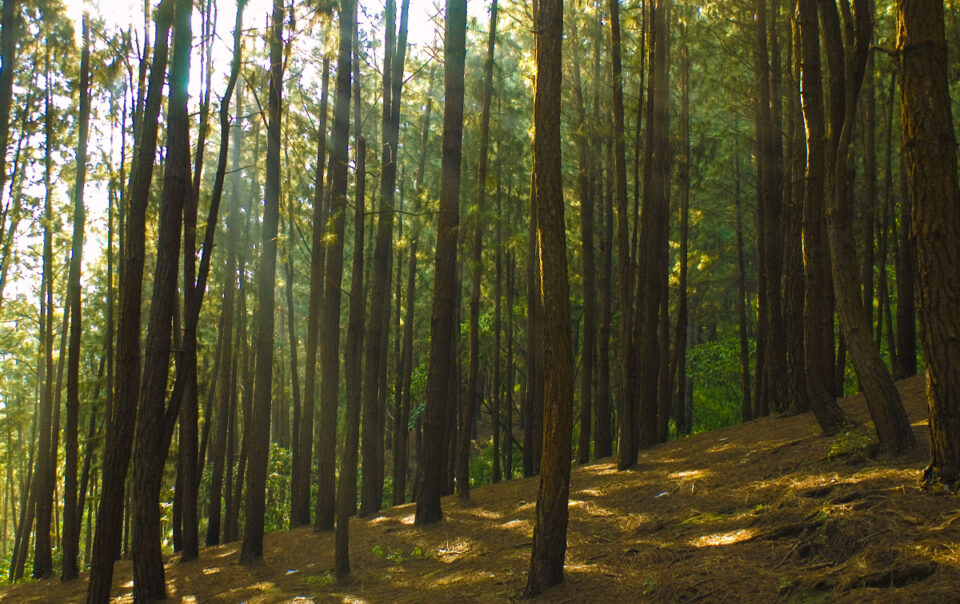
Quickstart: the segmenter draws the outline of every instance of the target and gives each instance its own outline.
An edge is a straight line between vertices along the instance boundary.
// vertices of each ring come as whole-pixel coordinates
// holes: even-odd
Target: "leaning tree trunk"
[[[867,0],[854,0],[853,24],[845,14],[846,27],[856,31],[855,39],[844,47],[839,16],[835,4],[821,3],[821,14],[826,52],[830,66],[831,83],[829,95],[831,106],[825,159],[827,163],[826,212],[834,285],[841,328],[882,447],[890,453],[899,453],[916,446],[913,432],[890,373],[886,366],[872,337],[870,321],[864,310],[858,272],[854,269],[857,263],[851,210],[849,206],[847,173],[850,160],[850,143],[855,124],[858,97],[872,40],[872,4]]]
[[[159,116],[168,55],[167,35],[173,18],[174,0],[162,0],[156,10],[156,44],[145,106],[128,189],[120,289],[120,313],[117,334],[117,363],[116,406],[109,421],[104,452],[100,503],[98,509],[87,603],[98,604],[108,600],[113,576],[113,562],[121,541],[124,513],[125,485],[137,410],[137,393],[140,387],[140,315],[145,254],[144,249],[146,214],[153,172]]]
[[[960,477],[960,370],[956,363],[960,330],[956,309],[960,301],[960,198],[958,191],[956,154],[950,151],[956,147],[948,86],[943,4],[935,0],[898,0],[898,47],[900,73],[902,137],[908,186],[917,245],[918,275],[918,306],[924,357],[927,369],[927,394],[930,417],[931,461],[923,476],[925,484],[956,490]]]

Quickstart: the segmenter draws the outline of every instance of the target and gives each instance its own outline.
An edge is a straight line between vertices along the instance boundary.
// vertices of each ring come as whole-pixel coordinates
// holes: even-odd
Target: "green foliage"
[[[289,510],[290,476],[292,460],[290,450],[280,447],[276,442],[271,442],[269,455],[266,494],[265,531],[270,532],[284,529],[289,526]]]
[[[741,373],[739,353],[739,339],[734,335],[722,339],[693,346],[688,353],[688,374],[693,386],[693,433],[702,432],[738,423],[741,419]]]
[[[836,436],[831,440],[827,454],[827,459],[833,459],[839,457],[844,457],[860,453],[864,453],[873,442],[871,435],[861,428],[857,430],[849,430]]]
[[[306,585],[312,587],[328,587],[336,583],[336,577],[330,572],[317,575],[308,575],[301,578],[301,581]]]

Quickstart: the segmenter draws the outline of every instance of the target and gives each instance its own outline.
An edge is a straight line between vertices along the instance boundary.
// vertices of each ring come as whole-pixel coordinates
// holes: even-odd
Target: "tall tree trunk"
[[[145,106],[130,178],[123,242],[123,257],[120,286],[120,314],[118,326],[116,404],[109,422],[104,453],[100,504],[98,510],[87,602],[97,604],[109,598],[115,554],[118,550],[122,534],[125,486],[137,410],[137,395],[140,385],[140,315],[144,258],[145,217],[152,178],[157,137],[157,122],[162,99],[162,88],[165,80],[168,51],[167,37],[173,16],[174,0],[161,0],[156,10],[156,45]]]
[[[413,232],[410,243],[407,292],[407,311],[404,327],[402,350],[401,410],[399,422],[402,428],[397,434],[394,451],[393,500],[394,506],[406,502],[406,478],[409,454],[408,449],[408,429],[411,400],[412,371],[414,366],[413,345],[413,336],[415,319],[417,263],[418,242],[422,227],[418,216],[421,211],[424,191],[424,178],[433,100],[431,95],[433,84],[433,70],[431,70],[428,82],[428,93],[423,118],[419,157],[415,182],[415,202]]]
[[[341,289],[343,267],[343,244],[346,204],[347,178],[347,148],[350,120],[351,62],[355,4],[350,0],[341,3],[339,30],[340,36],[334,114],[334,139],[328,172],[331,177],[331,201],[327,230],[329,243],[326,251],[325,274],[320,322],[320,336],[325,345],[321,349],[321,412],[317,456],[319,468],[318,477],[318,496],[314,530],[330,530],[334,528],[334,511],[337,506],[335,486],[335,448],[338,393]],[[340,492],[346,497],[345,481],[340,483]],[[347,523],[349,514],[342,519]]]
[[[617,216],[618,286],[618,304],[620,319],[620,384],[619,405],[620,413],[618,443],[618,468],[622,470],[630,467],[635,463],[639,449],[639,435],[637,431],[638,404],[634,365],[635,353],[633,344],[632,277],[631,254],[629,240],[629,219],[627,207],[626,176],[624,141],[623,81],[621,62],[621,38],[619,14],[619,0],[609,0],[613,89],[613,129],[614,185]]]
[[[741,374],[741,420],[745,422],[754,419],[753,408],[751,400],[751,381],[750,374],[748,326],[746,312],[747,301],[746,282],[746,269],[745,265],[741,189],[741,167],[738,149],[735,153],[735,227],[737,251],[737,304],[739,336],[739,351]]]
[[[395,0],[387,0],[385,19],[386,34],[383,71],[382,144],[382,164],[380,184],[380,204],[374,252],[371,268],[370,309],[370,321],[364,366],[362,462],[362,479],[360,515],[368,515],[380,510],[383,480],[380,464],[385,417],[380,412],[380,400],[385,394],[380,387],[386,373],[385,348],[389,317],[390,263],[392,252],[393,218],[397,168],[400,98],[406,47],[406,29],[409,0],[404,0],[401,7],[399,36],[395,29]]]
[[[574,376],[572,362],[569,290],[567,271],[561,160],[561,63],[563,20],[562,0],[540,0],[536,23],[536,54],[537,76],[534,100],[534,164],[538,233],[542,251],[541,260],[545,374],[544,389],[544,443],[530,566],[524,595],[530,598],[562,580],[565,555],[572,434]]]
[[[602,168],[595,172],[595,181],[592,185],[602,202],[603,214],[603,227],[600,245],[601,258],[599,287],[598,372],[597,383],[595,440],[594,444],[596,458],[603,458],[612,455],[612,436],[610,412],[610,375],[611,371],[610,354],[611,321],[612,313],[612,259],[613,237],[613,216],[612,195],[607,194],[610,188],[602,186],[604,181],[609,183],[609,170],[604,180]]]
[[[455,336],[456,267],[459,214],[460,171],[462,151],[466,15],[466,0],[446,0],[444,44],[444,126],[443,130],[440,203],[437,230],[437,241],[426,406],[423,428],[422,478],[419,485],[415,523],[421,525],[436,522],[442,519],[440,500],[443,469],[443,434],[446,428],[445,409],[451,382],[455,377],[454,357],[451,352]]]
[[[506,418],[504,424],[503,437],[504,441],[503,450],[503,470],[505,479],[510,481],[513,477],[513,452],[514,448],[513,425],[513,417],[515,405],[514,396],[514,339],[513,312],[515,263],[513,253],[508,251],[506,263],[506,298],[507,316],[506,337],[507,341],[506,348],[506,374],[505,388],[506,392],[505,401]]]
[[[323,238],[327,216],[324,185],[327,144],[326,140],[330,58],[324,57],[317,141],[317,156],[314,174],[315,184],[313,202],[310,277],[310,293],[307,323],[304,396],[298,443],[300,451],[292,468],[291,487],[291,527],[310,524],[310,503],[311,467],[315,409],[316,405],[317,353],[319,342],[320,309],[323,293],[325,249]]]
[[[76,579],[78,575],[77,561],[83,508],[77,506],[77,476],[79,447],[78,438],[80,402],[79,395],[79,372],[82,325],[81,320],[81,259],[84,236],[85,214],[83,197],[86,177],[87,145],[89,128],[91,96],[89,77],[90,62],[88,18],[85,14],[82,21],[83,45],[81,56],[79,91],[80,96],[78,138],[76,161],[77,170],[73,194],[74,210],[72,243],[68,282],[68,300],[71,316],[67,376],[67,397],[66,402],[67,416],[64,441],[65,453],[64,471],[63,552],[61,577],[65,581]]]
[[[678,285],[677,314],[674,350],[676,387],[673,396],[672,406],[676,411],[676,424],[679,432],[688,434],[690,430],[689,418],[685,416],[684,400],[687,388],[686,361],[686,346],[688,331],[688,298],[687,291],[689,224],[690,174],[691,153],[690,144],[690,65],[689,48],[686,36],[686,26],[683,26],[684,45],[681,51],[681,106],[680,125],[682,152],[679,169],[680,187],[680,255],[679,262],[680,268]],[[665,307],[662,311],[666,317],[669,310]]]
[[[781,147],[779,131],[779,52],[775,34],[769,39],[767,5],[768,0],[757,0],[757,42],[756,47],[758,96],[756,109],[757,141],[758,238],[762,239],[760,265],[764,290],[759,303],[766,308],[760,314],[765,318],[758,327],[758,340],[763,340],[762,379],[763,386],[756,402],[759,415],[767,415],[771,410],[782,411],[787,401],[786,382],[782,378],[786,372],[786,348],[782,322],[782,297],[781,293],[783,244],[781,222]],[[776,10],[769,19],[770,29],[775,33]]]
[[[638,374],[638,397],[635,409],[634,426],[637,448],[649,447],[657,443],[658,389],[661,363],[667,363],[668,359],[662,357],[658,335],[664,289],[667,285],[666,258],[668,251],[669,199],[668,105],[669,73],[667,61],[669,50],[668,20],[669,0],[658,0],[650,13],[650,30],[651,74],[648,85],[648,128],[645,148],[643,210],[640,236],[641,256],[649,260],[640,264],[637,285],[637,302],[633,324],[637,331],[631,335],[635,342],[637,354],[631,370]],[[636,463],[635,454],[630,463]]]
[[[583,251],[581,272],[583,276],[583,342],[581,356],[579,435],[576,461],[581,464],[589,461],[593,399],[594,354],[596,346],[594,234],[594,191],[592,169],[586,131],[586,119],[580,73],[581,66],[578,34],[575,19],[571,23],[571,43],[573,50],[573,85],[578,124],[577,146],[579,166],[578,187],[581,209],[580,214]]]
[[[359,440],[359,428],[362,400],[362,352],[365,308],[363,292],[364,259],[363,248],[365,232],[364,214],[365,210],[366,142],[362,134],[359,57],[352,64],[356,92],[354,98],[355,109],[354,124],[356,170],[355,175],[354,236],[354,249],[358,251],[353,256],[347,337],[344,356],[347,391],[345,426],[343,438],[339,489],[337,495],[337,511],[335,541],[335,570],[338,580],[344,580],[350,573],[349,548],[349,519],[356,514],[356,492]],[[340,39],[335,119],[334,153],[342,153],[345,158],[349,134],[350,68],[352,47],[359,51],[359,38],[356,20],[356,5],[350,0],[341,5],[339,29]],[[332,194],[340,192],[341,204],[346,193],[346,173],[344,169],[342,183],[336,179],[339,172],[332,172],[334,176]]]
[[[237,252],[240,229],[240,193],[239,158],[242,141],[242,129],[237,127],[237,139],[234,144],[232,156],[233,169],[235,174],[227,226],[227,261],[224,274],[219,347],[222,351],[216,362],[220,363],[217,420],[217,433],[215,438],[209,502],[209,512],[206,545],[215,545],[221,541],[221,500],[227,439],[231,426],[231,408],[235,387],[233,338],[234,322],[233,315],[235,303],[234,295],[237,290]],[[238,79],[241,56],[240,41],[243,3],[238,3],[234,32],[234,52],[227,92],[221,102],[220,114],[221,138],[220,157],[218,161],[217,178],[222,192],[230,132],[229,100]],[[243,112],[242,99],[237,94],[236,115],[241,116]],[[227,489],[228,511],[231,493],[229,484]],[[228,468],[228,472],[232,472],[232,463]],[[207,424],[212,418],[207,415]]]
[[[900,230],[899,253],[896,259],[897,297],[897,353],[894,363],[894,375],[896,379],[903,379],[917,374],[916,301],[917,269],[917,253],[916,240],[913,227],[913,213],[912,198],[908,193],[906,171],[901,156],[899,182],[901,191],[900,200]],[[891,70],[888,99],[888,114],[886,119],[885,186],[884,201],[891,208],[893,203],[892,189],[893,123],[894,95],[897,76],[896,70]]]
[[[848,171],[851,141],[856,118],[857,100],[872,40],[873,4],[868,0],[854,0],[853,15],[845,14],[848,43],[844,44],[836,4],[821,4],[821,20],[827,57],[830,64],[830,119],[827,133],[828,145],[825,158],[828,166],[826,194],[826,211],[834,287],[841,328],[882,447],[889,452],[898,454],[917,445],[909,421],[892,378],[871,336],[871,327],[864,310],[858,276],[854,268],[857,263],[851,213],[848,198]],[[850,31],[855,31],[855,37],[850,41]]]
[[[788,404],[791,411],[798,413],[809,411],[809,407],[804,366],[803,337],[804,275],[803,252],[803,172],[806,164],[803,117],[800,105],[800,39],[797,19],[793,19],[787,47],[789,71],[787,90],[786,128],[787,148],[785,161],[786,175],[783,185],[783,227],[784,231],[783,268],[784,281],[783,300],[783,322],[786,341],[788,386]]]
[[[846,420],[832,393],[832,337],[828,342],[824,336],[826,331],[832,332],[832,314],[826,292],[829,276],[829,268],[826,253],[823,215],[825,132],[817,0],[798,0],[798,14],[801,43],[801,90],[803,113],[807,131],[806,148],[807,163],[804,190],[803,221],[803,251],[805,272],[804,327],[804,366],[810,406],[824,434],[834,434],[842,427]],[[824,327],[829,322],[830,328]]]
[[[266,476],[269,451],[269,434],[274,348],[276,258],[280,192],[280,157],[283,74],[283,41],[282,37],[285,6],[283,0],[274,0],[269,35],[270,71],[268,101],[266,172],[260,272],[258,276],[258,330],[256,340],[256,370],[251,421],[256,428],[252,433],[248,455],[247,486],[245,500],[245,524],[240,559],[242,563],[251,563],[262,558],[263,552]]]
[[[133,457],[133,540],[134,595],[137,600],[165,599],[166,593],[161,541],[159,499],[165,455],[163,442],[165,403],[169,370],[183,216],[192,194],[190,171],[189,125],[187,112],[190,57],[192,38],[190,26],[192,2],[177,0],[174,13],[173,42],[168,109],[167,143],[157,245],[157,255],[148,331],[144,356],[145,361],[136,424]]]
[[[917,249],[918,271],[918,306],[925,364],[927,368],[927,394],[930,417],[931,461],[922,478],[926,484],[955,490],[960,479],[960,426],[958,420],[960,377],[956,363],[956,343],[960,337],[960,329],[955,311],[960,300],[960,279],[957,272],[960,267],[960,223],[956,155],[950,151],[956,146],[948,87],[943,3],[931,0],[898,0],[898,49],[901,96],[902,145]]]
[[[464,425],[460,433],[459,456],[457,467],[457,477],[458,493],[461,500],[469,499],[469,467],[471,432],[467,427],[475,415],[480,395],[478,386],[480,363],[480,333],[479,322],[482,269],[482,236],[485,225],[483,213],[486,193],[491,100],[493,83],[493,73],[497,26],[497,0],[491,0],[486,62],[484,66],[484,82],[481,99],[481,116],[477,184],[477,195],[474,213],[471,286],[471,294],[469,304],[469,360],[466,398],[464,408]]]
[[[35,500],[28,505],[35,507],[36,528],[33,571],[34,578],[45,578],[53,575],[50,536],[50,519],[53,500],[53,485],[55,478],[51,473],[56,464],[51,462],[51,452],[55,456],[55,448],[51,447],[54,400],[53,382],[54,378],[52,355],[53,333],[53,297],[52,206],[52,177],[53,113],[50,67],[50,47],[45,52],[45,100],[44,131],[46,141],[44,159],[44,182],[46,191],[44,205],[44,212],[47,223],[44,230],[44,261],[41,292],[40,315],[41,362],[43,369],[37,424],[39,428],[37,438],[36,468],[33,475]],[[29,524],[20,542],[28,541]],[[23,564],[26,558],[24,554],[15,566]],[[22,576],[22,571],[16,571],[17,577]],[[45,290],[46,302],[42,299]],[[65,318],[69,311],[65,308]]]

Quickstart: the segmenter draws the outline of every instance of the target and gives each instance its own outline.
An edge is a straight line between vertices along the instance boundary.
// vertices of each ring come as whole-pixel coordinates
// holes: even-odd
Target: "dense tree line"
[[[631,468],[644,448],[698,431],[772,414],[812,412],[825,435],[850,425],[836,399],[860,389],[865,396],[881,450],[897,456],[917,446],[893,380],[927,372],[932,453],[924,484],[955,491],[960,475],[956,307],[960,301],[957,161],[954,129],[956,9],[936,0],[736,0],[731,2],[548,0],[532,2],[447,0],[433,27],[410,1],[272,2],[266,21],[242,0],[221,7],[216,0],[146,2],[131,24],[84,12],[77,20],[63,1],[3,0],[0,18],[0,556],[7,580],[90,572],[88,602],[109,600],[115,559],[133,557],[135,601],[165,599],[164,555],[201,558],[200,534],[208,546],[242,539],[241,564],[262,559],[264,532],[307,525],[336,533],[335,575],[350,575],[349,518],[413,501],[418,525],[442,521],[442,496],[490,482],[540,475],[527,597],[563,580],[570,466],[614,455],[619,470]]]

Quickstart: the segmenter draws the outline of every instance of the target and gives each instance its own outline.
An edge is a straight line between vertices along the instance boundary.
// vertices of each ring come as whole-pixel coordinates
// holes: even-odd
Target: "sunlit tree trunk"
[[[563,16],[562,0],[540,0],[536,18],[536,53],[537,75],[534,102],[534,165],[538,235],[541,245],[541,295],[543,308],[544,377],[544,439],[530,568],[524,593],[525,597],[532,597],[562,580],[565,554],[572,441],[573,392],[574,382],[572,361],[569,286],[567,271],[561,157],[561,67]]]

